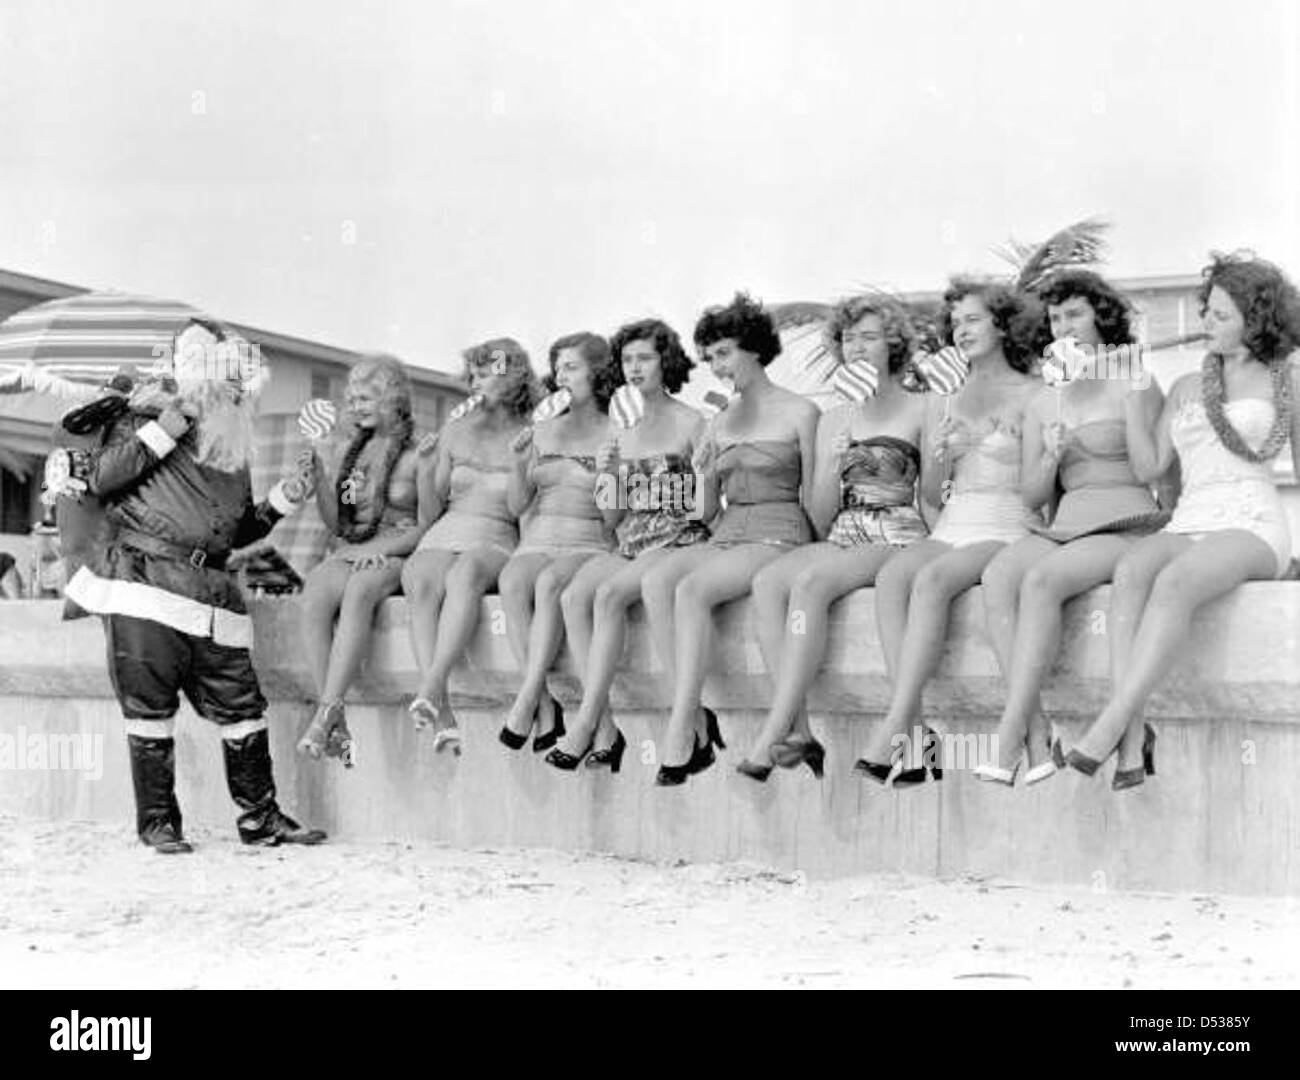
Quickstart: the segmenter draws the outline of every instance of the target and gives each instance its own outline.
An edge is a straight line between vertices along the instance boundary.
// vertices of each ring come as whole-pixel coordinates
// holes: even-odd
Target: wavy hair
[[[827,351],[840,364],[844,364],[843,345],[844,332],[869,315],[877,316],[881,321],[888,348],[888,368],[890,375],[899,372],[918,346],[918,339],[909,314],[902,304],[886,296],[871,294],[864,294],[841,299],[832,310],[824,327],[824,344]]]
[[[542,396],[541,386],[534,373],[528,353],[514,338],[504,337],[486,341],[469,347],[461,354],[464,361],[464,377],[468,386],[471,381],[471,369],[492,361],[501,362],[504,373],[516,376],[518,381],[515,387],[504,396],[503,402],[510,413],[518,417],[527,417]]]
[[[651,318],[625,324],[616,331],[610,342],[612,355],[621,368],[623,348],[631,342],[645,340],[650,342],[660,358],[662,383],[668,393],[675,394],[686,384],[695,365],[695,361],[687,354],[677,333],[663,321]]]
[[[606,412],[615,390],[625,382],[621,363],[614,360],[610,345],[603,337],[589,332],[577,332],[557,339],[549,348],[549,374],[543,378],[542,385],[550,393],[557,389],[557,367],[560,353],[566,349],[574,348],[579,351],[589,368],[592,384],[592,393],[600,412]]]
[[[1003,335],[1003,352],[1010,366],[1021,374],[1029,374],[1044,342],[1040,342],[1043,324],[1040,303],[1031,295],[1017,291],[1009,284],[993,279],[958,276],[950,279],[950,285],[943,295],[943,306],[940,316],[940,329],[945,343],[953,344],[952,308],[960,301],[974,296],[990,311],[995,326]]]
[[[393,433],[375,483],[368,492],[371,513],[363,523],[357,520],[358,503],[353,474],[360,453],[374,435],[376,429],[357,426],[341,462],[336,483],[338,535],[348,543],[362,543],[372,538],[378,531],[387,505],[388,489],[398,461],[413,440],[412,397],[411,382],[402,362],[390,354],[371,354],[360,359],[349,374],[349,386],[368,382],[379,390],[379,408]]]
[[[1300,345],[1300,298],[1294,285],[1278,267],[1247,252],[1222,253],[1212,252],[1210,264],[1203,269],[1201,286],[1198,295],[1201,316],[1205,315],[1211,290],[1217,286],[1226,292],[1244,317],[1243,343],[1257,360],[1270,365],[1282,362]]]
[[[1095,272],[1084,270],[1063,270],[1052,275],[1035,293],[1044,307],[1044,317],[1047,321],[1044,331],[1050,338],[1050,313],[1045,309],[1051,306],[1058,306],[1076,298],[1085,300],[1093,310],[1096,328],[1103,344],[1108,345],[1127,344],[1133,341],[1131,322],[1133,311],[1131,304],[1116,288]]]
[[[772,317],[758,302],[743,292],[737,292],[730,304],[707,309],[697,322],[694,333],[694,343],[702,351],[709,345],[725,339],[734,340],[739,349],[755,354],[761,366],[766,367],[782,352],[782,345]]]

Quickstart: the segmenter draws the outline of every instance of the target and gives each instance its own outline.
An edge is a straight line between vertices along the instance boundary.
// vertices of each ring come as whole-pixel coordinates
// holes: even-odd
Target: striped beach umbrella
[[[89,396],[122,368],[133,368],[142,373],[157,369],[161,362],[169,362],[173,336],[193,319],[216,322],[199,310],[181,302],[123,293],[91,292],[42,303],[14,313],[0,325],[0,393],[15,393],[34,390],[73,400]],[[236,342],[242,340],[228,332],[229,337]]]

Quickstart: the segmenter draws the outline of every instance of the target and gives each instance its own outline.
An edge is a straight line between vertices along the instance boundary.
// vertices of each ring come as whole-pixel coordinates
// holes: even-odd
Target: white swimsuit
[[[1223,446],[1209,421],[1202,402],[1194,398],[1184,401],[1171,419],[1170,430],[1173,445],[1178,454],[1183,476],[1183,491],[1166,530],[1199,539],[1208,533],[1234,529],[1248,530],[1266,543],[1276,552],[1278,577],[1285,575],[1291,559],[1291,540],[1285,512],[1271,475],[1271,462],[1256,463],[1241,458]],[[1273,403],[1259,399],[1245,398],[1225,403],[1224,414],[1248,446],[1257,447],[1264,442],[1275,418]]]

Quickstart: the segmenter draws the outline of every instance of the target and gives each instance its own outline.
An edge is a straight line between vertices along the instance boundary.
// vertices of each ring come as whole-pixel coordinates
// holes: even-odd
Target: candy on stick
[[[878,389],[879,375],[875,365],[867,361],[858,361],[844,364],[838,368],[832,380],[832,386],[834,390],[852,404],[860,404],[874,396]]]
[[[311,442],[319,442],[327,438],[334,428],[337,421],[337,411],[333,403],[325,399],[312,399],[303,406],[298,415],[297,422],[300,433]]]
[[[616,390],[610,402],[609,413],[616,426],[625,430],[633,428],[645,415],[645,402],[643,394],[636,386],[625,384]]]

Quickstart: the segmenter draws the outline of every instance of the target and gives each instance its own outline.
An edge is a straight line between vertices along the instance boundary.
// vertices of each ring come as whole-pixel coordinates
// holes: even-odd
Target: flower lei
[[[375,432],[371,429],[360,428],[345,454],[340,467],[336,493],[338,500],[338,523],[337,534],[346,542],[355,544],[367,542],[378,532],[387,503],[387,490],[398,460],[412,440],[412,425],[409,419],[403,419],[392,434],[380,471],[380,480],[373,494],[372,519],[364,524],[357,522],[356,516],[359,489],[364,483],[364,472],[356,466],[361,451]]]
[[[1226,389],[1223,375],[1224,357],[1214,353],[1207,353],[1202,363],[1201,378],[1202,401],[1208,419],[1221,443],[1236,456],[1255,463],[1265,462],[1276,456],[1288,439],[1292,406],[1288,364],[1284,362],[1271,364],[1272,397],[1275,413],[1274,421],[1266,439],[1258,451],[1251,449],[1228,419],[1224,412]]]

